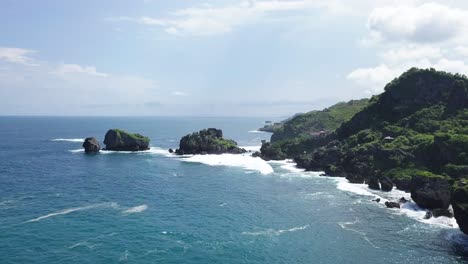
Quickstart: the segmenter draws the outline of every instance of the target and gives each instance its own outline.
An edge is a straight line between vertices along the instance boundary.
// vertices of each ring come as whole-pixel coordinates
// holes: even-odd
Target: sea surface
[[[94,263],[361,263],[468,263],[462,252],[468,247],[468,238],[459,231],[454,220],[443,217],[423,221],[424,211],[409,202],[403,210],[388,209],[381,203],[372,202],[376,198],[395,200],[402,196],[409,198],[409,194],[397,191],[386,193],[371,191],[363,185],[353,185],[340,178],[324,177],[318,172],[303,172],[287,161],[268,162],[245,155],[214,155],[177,157],[169,154],[166,149],[177,147],[180,136],[209,127],[222,128],[225,135],[250,150],[258,149],[262,139],[269,139],[270,134],[257,132],[256,128],[262,126],[264,119],[252,118],[77,117],[0,117],[0,263]],[[151,140],[151,150],[139,153],[102,152],[96,155],[85,155],[81,147],[84,137],[93,136],[102,142],[108,128],[119,128],[148,136]]]

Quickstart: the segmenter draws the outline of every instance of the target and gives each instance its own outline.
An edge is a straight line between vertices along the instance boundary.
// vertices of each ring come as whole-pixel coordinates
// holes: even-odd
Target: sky
[[[409,0],[221,0],[214,1],[180,0],[163,1],[157,0],[46,0],[40,1],[18,0],[0,0],[0,115],[93,116],[243,116],[279,117],[323,108],[338,102],[367,97],[381,93],[387,83],[411,67],[434,68],[455,73],[468,74],[468,0],[427,1]]]

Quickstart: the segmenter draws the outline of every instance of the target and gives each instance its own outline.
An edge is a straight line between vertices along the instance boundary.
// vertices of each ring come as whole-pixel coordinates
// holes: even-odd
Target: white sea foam
[[[271,133],[271,132],[256,130],[251,130],[247,132],[251,133]]]
[[[77,138],[56,138],[58,139],[53,139],[50,141],[59,142],[82,142],[80,143],[84,142],[85,139]]]
[[[363,196],[367,196],[373,199],[380,198],[380,204],[383,208],[386,201],[398,201],[402,196],[409,200],[411,195],[395,188],[390,192],[385,192],[377,191],[369,189],[367,185],[363,184],[355,184],[349,183],[346,179],[342,178],[334,178],[337,183],[337,188],[344,191],[354,193]],[[455,218],[450,218],[442,216],[436,218],[424,219],[427,211],[424,209],[419,207],[416,203],[412,202],[407,202],[402,204],[400,209],[394,209],[390,211],[396,214],[405,215],[423,223],[440,226],[458,228]]]
[[[260,151],[261,146],[242,146],[239,148],[242,148],[248,151],[254,152],[256,151]]]
[[[100,150],[99,154],[105,154],[103,155],[110,154],[137,154],[141,155],[148,154],[160,155],[169,156],[173,156],[175,155],[168,152],[170,151],[157,147],[150,147],[150,149],[149,150],[141,151],[122,151],[104,150]],[[77,149],[69,150],[69,152],[76,153],[81,153],[85,151],[82,147],[81,149]]]
[[[201,163],[212,166],[227,166],[240,167],[244,168],[248,170],[258,171],[262,174],[268,174],[273,173],[273,168],[265,161],[258,157],[252,157],[251,155],[243,154],[222,154],[220,155],[197,155],[185,156],[181,161],[190,162]]]
[[[350,228],[347,226],[353,225],[359,222],[358,221],[358,220],[353,221],[355,222],[339,222],[338,225],[342,228],[346,230],[351,231],[357,233],[362,236],[362,238],[366,241],[372,246],[375,248],[380,248],[374,244],[367,236],[366,233],[355,229]]]
[[[69,150],[69,152],[74,153],[80,153],[86,151],[83,149],[72,149],[74,150]]]
[[[303,226],[295,227],[287,229],[283,229],[277,230],[270,228],[266,230],[254,232],[242,232],[242,235],[261,236],[278,236],[282,234],[290,232],[294,232],[298,231],[303,230],[309,227],[309,225],[305,225]]]
[[[113,208],[117,208],[120,206],[116,203],[111,202],[109,203],[102,203],[85,206],[79,207],[69,208],[65,209],[42,216],[26,221],[25,223],[41,221],[41,220],[56,216],[69,214],[74,212],[88,210],[98,208],[108,207]]]
[[[126,214],[139,213],[144,211],[149,207],[145,204],[141,205],[140,205],[126,209],[127,210],[122,211],[122,213]]]

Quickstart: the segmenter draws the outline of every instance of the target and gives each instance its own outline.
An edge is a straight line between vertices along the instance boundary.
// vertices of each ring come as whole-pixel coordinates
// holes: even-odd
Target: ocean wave
[[[145,204],[141,205],[140,205],[126,209],[127,210],[122,211],[123,214],[126,214],[139,213],[144,211],[149,207]]]
[[[278,236],[282,234],[290,232],[294,232],[307,229],[310,225],[303,225],[305,226],[293,227],[294,228],[276,230],[271,228],[266,230],[254,232],[244,232],[240,233],[243,235],[260,236]]]
[[[77,138],[56,138],[58,139],[53,139],[50,141],[59,142],[82,142],[80,143],[84,142],[85,139]]]
[[[263,174],[269,174],[274,172],[272,167],[268,163],[262,159],[258,157],[252,157],[251,155],[243,154],[223,154],[219,155],[197,155],[185,156],[181,161],[199,163],[205,164],[211,166],[227,166],[240,167],[249,170],[257,171]]]
[[[65,209],[42,216],[26,221],[25,223],[36,222],[45,219],[61,215],[64,215],[79,211],[89,210],[91,209],[107,207],[113,208],[117,208],[120,206],[116,203],[110,202],[108,203],[102,203],[90,205],[86,206],[69,208]]]

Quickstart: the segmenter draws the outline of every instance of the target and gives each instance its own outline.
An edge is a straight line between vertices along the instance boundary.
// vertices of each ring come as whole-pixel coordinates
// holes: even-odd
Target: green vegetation
[[[465,76],[437,71],[430,69],[424,70],[413,68],[386,85],[384,93],[374,97],[369,101],[354,101],[356,105],[339,104],[324,111],[312,112],[292,119],[283,125],[283,132],[276,136],[273,143],[262,147],[262,154],[268,158],[295,158],[298,165],[310,170],[321,170],[338,175],[362,178],[362,181],[374,177],[387,176],[394,180],[409,180],[416,176],[450,179],[468,177],[468,80]],[[322,137],[312,137],[304,134],[314,129],[334,128],[336,113],[348,120],[337,126],[335,132]],[[330,113],[326,122],[321,117],[324,113]]]
[[[311,133],[323,131],[333,131],[339,127],[343,122],[348,120],[367,105],[369,99],[362,99],[360,100],[354,100],[347,102],[342,102],[320,111],[313,111],[303,114],[299,114],[287,121],[283,122],[281,126],[276,127],[271,139],[272,143],[282,140],[300,137],[309,137]]]
[[[137,133],[130,133],[120,129],[113,129],[117,134],[119,138],[121,138],[125,135],[133,139],[138,140],[148,141],[149,143],[150,139],[149,138],[141,135]]]
[[[361,99],[338,103],[330,107],[320,111],[313,111],[303,114],[298,114],[291,118],[286,120],[280,125],[276,125],[274,132],[271,138],[271,143],[264,144],[261,150],[263,158],[268,159],[280,160],[287,157],[290,158],[302,154],[307,153],[316,148],[322,146],[328,142],[330,137],[327,137],[344,122],[350,119],[367,105],[369,101],[368,99]]]

